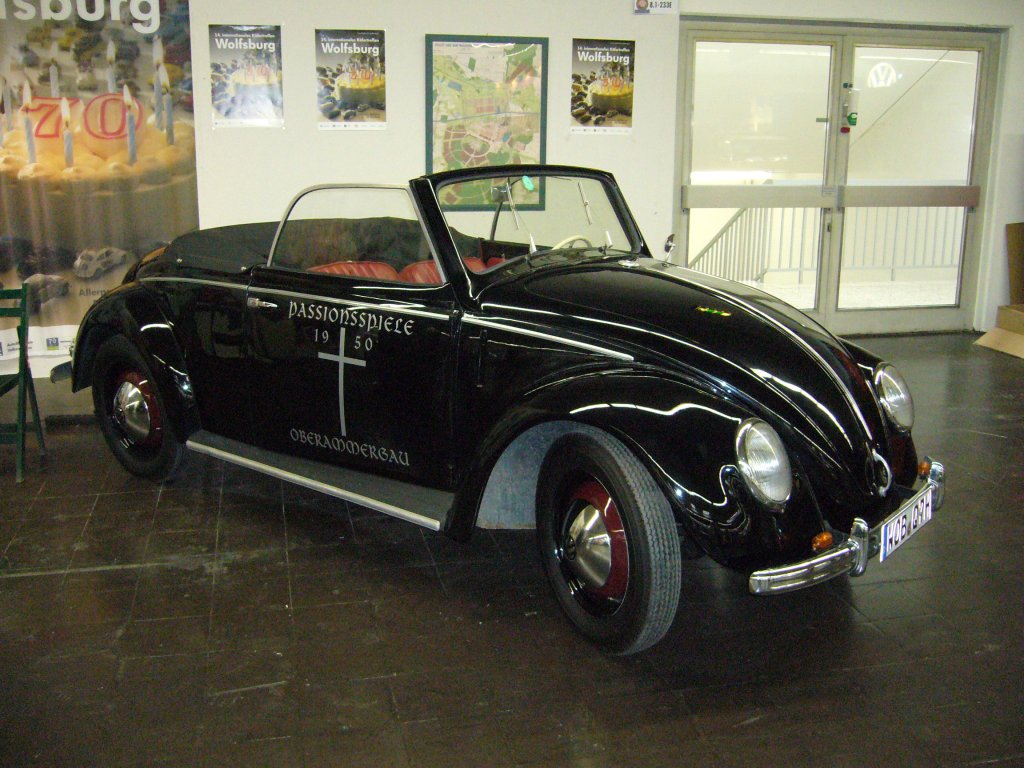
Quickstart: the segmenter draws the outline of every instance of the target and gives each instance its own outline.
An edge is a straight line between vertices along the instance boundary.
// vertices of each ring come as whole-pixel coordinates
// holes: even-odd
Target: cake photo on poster
[[[323,130],[359,128],[384,128],[386,124],[386,100],[385,43],[383,30],[331,30],[319,29],[315,31],[316,47],[317,107],[320,114],[319,128]]]
[[[214,127],[281,127],[284,119],[281,56],[281,26],[251,25],[209,25],[212,115]]]
[[[99,4],[108,14],[94,21],[77,17],[77,5],[68,4],[66,19],[20,7],[5,20],[9,53],[0,59],[1,112],[0,121],[0,281],[6,289],[27,282],[34,297],[32,326],[75,327],[95,298],[119,284],[127,269],[148,251],[198,226],[188,4],[171,0],[146,17],[134,17],[126,6],[115,21],[112,8]],[[48,332],[46,349],[34,344],[30,353],[66,354],[64,339],[53,350]],[[34,290],[33,285],[67,285],[67,290]],[[0,326],[0,340],[9,343],[6,327]]]
[[[573,39],[571,96],[570,100],[571,130],[575,133],[628,133],[632,127],[634,91],[635,41],[619,40]]]

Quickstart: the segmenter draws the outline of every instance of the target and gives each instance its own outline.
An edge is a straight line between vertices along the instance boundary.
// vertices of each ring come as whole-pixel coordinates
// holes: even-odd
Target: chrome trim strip
[[[631,355],[584,342],[557,336],[546,333],[504,324],[494,321],[467,315],[463,318],[465,323],[547,340],[601,354],[627,362],[634,362],[635,358]]]
[[[198,453],[207,455],[292,483],[381,512],[390,516],[436,531],[440,531],[440,521],[355,493],[292,473],[285,470],[234,454],[190,439],[186,443],[186,447]]]
[[[288,297],[331,304],[349,306],[374,311],[383,311],[423,317],[431,319],[449,320],[451,315],[392,304],[377,304],[366,301],[357,301],[289,291],[281,289],[256,287],[251,290],[256,293]],[[177,282],[206,285],[243,290],[249,290],[250,286],[243,284],[226,283],[196,278],[174,277],[147,277],[140,282]]]
[[[861,517],[854,520],[850,536],[845,542],[814,557],[795,563],[754,572],[749,576],[748,586],[750,593],[758,595],[774,595],[809,587],[847,573],[854,577],[862,575],[866,571],[870,559],[878,554],[880,547],[880,531],[885,524],[911,507],[927,492],[932,491],[932,509],[937,511],[944,499],[945,471],[942,463],[932,462],[928,478],[924,485],[889,516],[872,530]]]
[[[248,289],[248,283],[232,283],[196,278],[155,276],[141,278],[138,282],[173,282],[204,285],[240,290],[244,291]]]

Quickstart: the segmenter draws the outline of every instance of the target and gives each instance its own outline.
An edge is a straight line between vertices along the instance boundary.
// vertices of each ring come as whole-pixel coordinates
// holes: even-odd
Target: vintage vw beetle
[[[282,222],[231,226],[187,234],[144,259],[84,317],[73,352],[73,388],[92,387],[98,420],[112,451],[129,472],[159,481],[176,471],[187,448],[331,494],[463,540],[477,527],[535,527],[543,566],[562,609],[580,632],[611,653],[631,653],[655,644],[672,624],[681,588],[681,557],[702,553],[749,574],[749,590],[764,595],[805,587],[844,574],[860,575],[875,555],[883,559],[928,521],[943,500],[943,466],[918,457],[910,433],[914,418],[911,395],[897,370],[767,294],[653,259],[611,175],[598,171],[552,166],[515,166],[440,173],[415,179],[406,187],[327,185],[304,190],[292,201]]]

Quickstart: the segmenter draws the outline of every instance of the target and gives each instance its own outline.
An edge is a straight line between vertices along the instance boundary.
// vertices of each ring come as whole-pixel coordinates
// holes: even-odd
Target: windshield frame
[[[611,209],[629,245],[628,249],[609,247],[605,242],[593,243],[593,247],[586,249],[619,256],[650,257],[650,252],[612,174],[598,170],[568,166],[542,165],[500,165],[435,173],[421,178],[430,184],[439,219],[439,224],[443,227],[455,255],[464,271],[471,277],[478,277],[504,271],[511,265],[528,262],[536,256],[551,253],[550,248],[523,253],[522,257],[510,258],[500,263],[482,270],[474,270],[467,267],[457,245],[447,213],[458,209],[446,209],[440,202],[440,195],[443,189],[451,184],[493,179],[496,183],[523,177],[557,177],[569,180],[586,180],[598,182],[604,190]],[[506,213],[514,215],[509,206],[500,201],[495,204],[494,212],[500,208]]]

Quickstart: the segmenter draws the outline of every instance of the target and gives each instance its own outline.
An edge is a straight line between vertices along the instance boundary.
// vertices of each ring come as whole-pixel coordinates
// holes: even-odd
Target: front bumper
[[[873,529],[861,518],[855,518],[849,537],[843,543],[809,559],[784,566],[756,571],[749,578],[749,589],[751,593],[761,595],[777,594],[809,587],[847,573],[853,576],[862,575],[866,570],[870,559],[880,552],[880,534],[883,524],[911,507],[930,490],[932,494],[932,510],[940,508],[944,497],[945,473],[943,465],[937,462],[930,462],[931,466],[924,483],[888,518]]]

